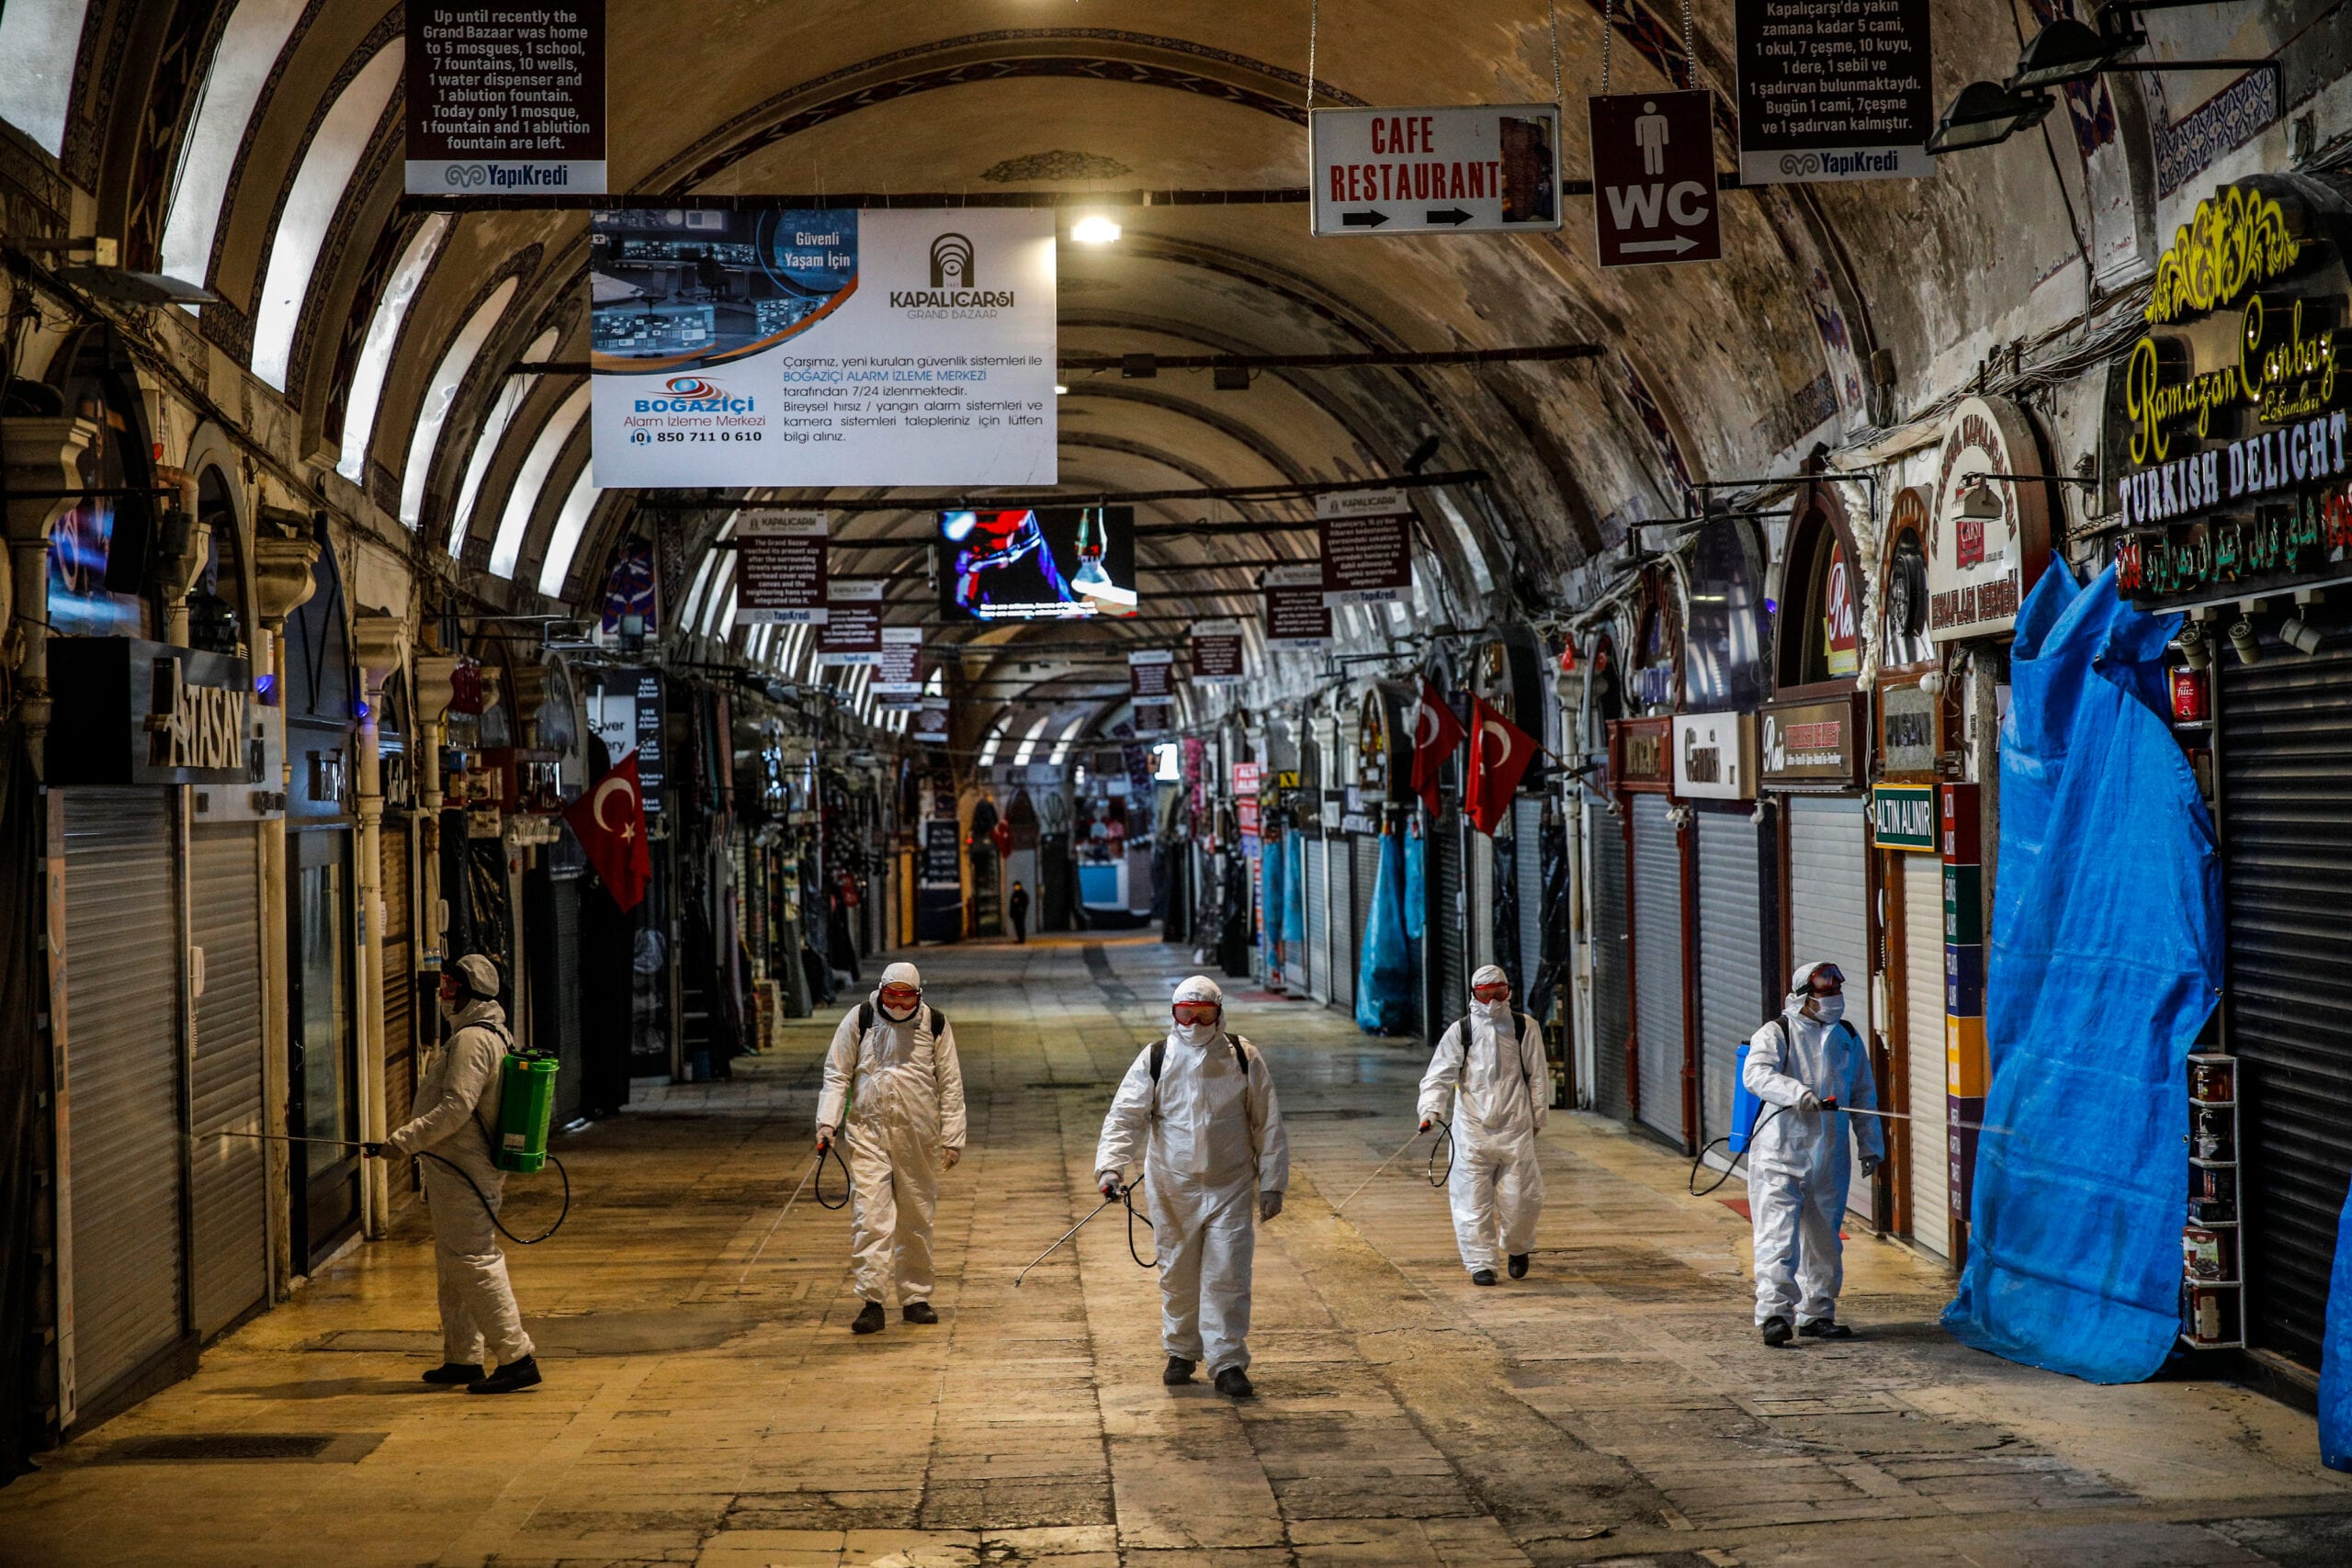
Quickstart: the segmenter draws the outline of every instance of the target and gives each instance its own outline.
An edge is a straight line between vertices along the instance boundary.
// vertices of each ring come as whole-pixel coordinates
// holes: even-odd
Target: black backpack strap
[[[1161,1077],[1166,1055],[1166,1042],[1164,1037],[1153,1042],[1149,1049],[1149,1073],[1152,1081],[1156,1087]]]
[[[931,1007],[929,1010],[930,1014],[930,1029],[935,1040],[943,1034],[947,1025],[946,1015],[935,1007]]]
[[[1228,1034],[1228,1040],[1233,1049],[1237,1064],[1246,1078],[1250,1072],[1251,1054],[1254,1050],[1243,1037]]]
[[[861,1002],[857,1008],[858,1026],[858,1033],[861,1045],[865,1036],[874,1027],[875,1010],[870,1002]]]

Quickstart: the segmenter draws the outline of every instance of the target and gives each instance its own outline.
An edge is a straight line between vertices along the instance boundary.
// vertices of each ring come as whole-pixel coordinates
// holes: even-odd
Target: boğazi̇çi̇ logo
[[[1012,309],[1015,298],[1013,290],[983,290],[973,288],[976,272],[975,249],[967,235],[949,231],[937,236],[929,248],[929,288],[893,290],[888,299],[893,309],[931,310],[949,309]]]
[[[667,378],[661,396],[635,399],[635,412],[749,413],[755,411],[755,401],[752,397],[732,397],[723,386],[699,375],[681,374]]]

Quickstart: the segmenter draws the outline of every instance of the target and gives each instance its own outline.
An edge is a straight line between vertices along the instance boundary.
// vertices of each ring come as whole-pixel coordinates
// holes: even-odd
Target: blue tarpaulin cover
[[[1990,1080],[1975,1171],[1968,1263],[1942,1322],[1963,1344],[2101,1384],[2143,1380],[2162,1367],[2180,1330],[2181,1235],[2186,1211],[2187,1054],[2214,1005],[2222,973],[2219,869],[2211,821],[2166,718],[2162,652],[2179,617],[2148,615],[2117,596],[2112,566],[2086,590],[2054,560],[2020,609],[2012,655],[2012,706],[2001,732],[1996,889],[1984,987]]]
[[[1259,860],[1261,879],[1260,915],[1261,920],[1260,943],[1270,956],[1277,953],[1281,933],[1285,861],[1281,836],[1276,835],[1262,840]]]
[[[1408,1032],[1413,1023],[1412,965],[1404,923],[1405,863],[1401,831],[1382,834],[1369,917],[1363,935],[1357,981],[1355,1014],[1358,1026],[1368,1032],[1382,1034]]]
[[[1408,942],[1419,942],[1424,932],[1426,910],[1424,874],[1426,834],[1406,831],[1403,835],[1402,914],[1404,937]]]
[[[2323,1342],[2322,1373],[2319,1400],[2319,1434],[2323,1464],[2338,1471],[2352,1471],[2352,1196],[2348,1196],[2340,1218]]]
[[[1285,837],[1288,847],[1282,934],[1295,965],[1299,961],[1306,936],[1306,903],[1307,891],[1306,874],[1306,840],[1303,832],[1292,831]]]

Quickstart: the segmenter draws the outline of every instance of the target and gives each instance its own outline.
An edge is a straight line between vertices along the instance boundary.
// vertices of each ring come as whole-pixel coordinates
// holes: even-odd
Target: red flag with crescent
[[[632,753],[565,809],[563,816],[581,843],[591,864],[619,908],[628,912],[642,901],[650,878],[650,852],[637,757]]]
[[[1422,798],[1433,817],[1439,810],[1438,780],[1442,764],[1461,744],[1465,731],[1446,701],[1433,686],[1425,680],[1411,716],[1412,751],[1410,786]]]
[[[1467,809],[1475,827],[1490,837],[1508,817],[1519,782],[1534,758],[1539,743],[1479,698],[1473,697],[1471,743]]]

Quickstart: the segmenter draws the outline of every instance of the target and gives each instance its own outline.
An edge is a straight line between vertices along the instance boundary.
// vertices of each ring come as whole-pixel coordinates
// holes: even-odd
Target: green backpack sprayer
[[[466,1182],[501,1234],[518,1246],[535,1245],[552,1237],[567,1219],[571,1197],[568,1174],[560,1160],[548,1151],[558,1062],[553,1056],[518,1050],[512,1034],[501,1028],[496,1031],[507,1046],[500,1060],[501,1108],[495,1134],[481,1121],[478,1106],[472,1121],[482,1134],[492,1164],[503,1174],[535,1174],[552,1162],[563,1184],[562,1203],[557,1217],[545,1231],[532,1237],[519,1236],[505,1226],[489,1198],[460,1166],[430,1150],[417,1150],[417,1158],[435,1160]]]

